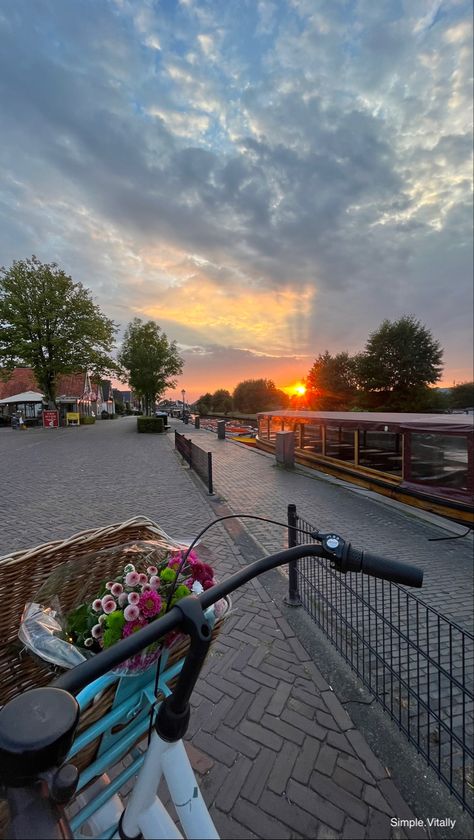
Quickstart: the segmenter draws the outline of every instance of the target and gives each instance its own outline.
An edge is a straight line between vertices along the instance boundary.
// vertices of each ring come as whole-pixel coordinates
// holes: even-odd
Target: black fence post
[[[208,491],[210,495],[214,495],[213,486],[212,463],[212,453],[208,451],[207,455],[208,459]]]
[[[292,561],[288,563],[289,571],[289,587],[288,594],[283,601],[289,606],[301,606],[301,600],[298,589],[298,578],[297,561]],[[297,526],[297,519],[296,506],[290,503],[287,510],[288,532],[288,546],[293,547],[298,544],[296,528]]]

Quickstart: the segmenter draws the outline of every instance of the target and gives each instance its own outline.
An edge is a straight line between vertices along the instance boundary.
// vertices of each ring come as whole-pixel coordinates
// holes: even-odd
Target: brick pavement
[[[204,796],[223,838],[373,837],[377,838],[426,836],[421,829],[391,828],[389,818],[413,819],[413,815],[391,780],[286,622],[279,607],[259,581],[254,581],[234,596],[234,608],[214,646],[196,690],[189,734]],[[134,419],[124,419],[88,427],[54,431],[32,430],[22,434],[5,430],[0,433],[0,454],[8,481],[2,497],[2,553],[141,514],[149,515],[176,537],[190,537],[215,515],[204,493],[200,491],[171,448],[168,436],[136,435]],[[217,557],[220,578],[248,562],[226,531],[215,527],[206,541]],[[261,486],[256,490],[248,466],[239,468],[235,477],[242,496],[232,501],[248,511],[269,512]],[[280,496],[295,502],[293,485],[285,491],[276,472]],[[259,539],[273,549],[271,531],[261,531]],[[271,512],[284,515],[275,496]],[[218,490],[224,474],[219,468],[215,477]],[[323,514],[331,516],[329,501]],[[239,448],[225,443],[226,451]],[[231,495],[227,484],[223,495]]]

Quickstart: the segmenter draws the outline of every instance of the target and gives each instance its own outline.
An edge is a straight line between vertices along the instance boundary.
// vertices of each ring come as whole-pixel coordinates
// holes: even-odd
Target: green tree
[[[456,385],[451,388],[448,397],[449,408],[460,409],[472,408],[474,405],[474,382],[463,382]]]
[[[208,392],[197,399],[195,406],[196,410],[200,415],[204,416],[212,411],[212,394]]]
[[[229,391],[225,389],[217,389],[212,396],[212,411],[218,413],[226,413],[232,410],[233,406],[233,402],[232,397]]]
[[[272,380],[262,379],[246,380],[238,384],[235,389],[233,395],[233,401],[234,409],[246,413],[256,413],[260,411],[270,410],[274,410],[287,407],[289,400],[288,396],[282,391],[276,388]]]
[[[364,390],[370,407],[375,407],[398,411],[421,409],[428,395],[428,386],[438,381],[441,375],[443,351],[438,341],[434,339],[430,331],[412,315],[406,315],[395,321],[384,320],[378,329],[370,335],[363,353],[358,356],[357,372],[360,388]]]
[[[176,376],[182,373],[183,361],[178,352],[175,341],[169,342],[167,336],[155,322],[151,320],[145,323],[140,318],[134,318],[125,331],[122,347],[118,356],[119,362],[125,372],[126,379],[133,390],[144,402],[146,414],[151,414],[154,410],[155,403],[167,389],[173,389],[176,385]]]
[[[33,255],[31,259],[14,261],[11,268],[0,268],[0,365],[7,373],[19,364],[32,367],[38,383],[50,405],[55,405],[57,376],[87,370],[95,376],[120,372],[118,366],[110,354],[117,328],[113,321],[107,318],[93,301],[90,292],[81,283],[77,283],[54,263],[44,265]]]
[[[305,381],[307,389],[307,402],[312,409],[325,410],[350,410],[357,393],[357,361],[355,357],[350,357],[347,352],[342,352],[333,356],[326,351],[317,357]]]

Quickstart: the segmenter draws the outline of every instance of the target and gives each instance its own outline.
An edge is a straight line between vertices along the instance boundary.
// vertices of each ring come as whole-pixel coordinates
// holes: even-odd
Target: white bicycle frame
[[[126,806],[122,820],[122,832],[131,839],[141,833],[146,840],[165,840],[183,837],[157,795],[157,789],[162,777],[165,779],[185,837],[189,840],[219,840],[219,836],[207,809],[190,763],[182,740],[172,743],[166,742],[153,732],[143,765],[140,769],[137,780]]]

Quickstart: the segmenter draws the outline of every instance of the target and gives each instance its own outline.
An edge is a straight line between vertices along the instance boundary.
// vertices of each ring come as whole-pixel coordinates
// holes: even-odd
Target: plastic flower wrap
[[[191,551],[183,566],[186,546],[158,539],[150,541],[139,541],[92,553],[78,562],[70,561],[57,567],[35,598],[35,603],[26,606],[19,635],[26,646],[47,661],[62,668],[75,666],[82,659],[108,648],[162,616],[180,600],[192,593],[197,594],[215,584],[213,567],[201,559],[195,551]],[[179,632],[173,632],[135,656],[127,660],[116,671],[122,674],[135,674],[145,670],[158,660],[164,650],[168,649],[183,637]],[[211,624],[226,610],[226,604],[220,602],[205,613]]]

